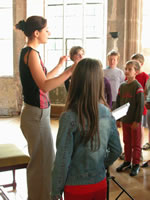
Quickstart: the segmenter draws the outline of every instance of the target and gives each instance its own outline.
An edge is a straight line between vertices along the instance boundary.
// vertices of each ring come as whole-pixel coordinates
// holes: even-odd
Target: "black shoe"
[[[131,163],[129,162],[124,162],[117,168],[116,169],[117,172],[122,172],[122,171],[127,169],[130,168],[131,168]]]
[[[139,173],[140,169],[140,165],[138,164],[134,164],[131,169],[130,176],[135,176]]]
[[[149,166],[150,160],[148,161],[147,161],[144,163],[143,163],[141,167],[144,168],[149,167],[150,165]]]

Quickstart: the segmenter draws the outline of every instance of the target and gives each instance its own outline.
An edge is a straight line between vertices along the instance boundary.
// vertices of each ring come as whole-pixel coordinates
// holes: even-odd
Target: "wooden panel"
[[[62,104],[52,104],[51,107],[51,117],[54,118],[58,119],[63,111],[64,111],[64,106],[66,105]]]

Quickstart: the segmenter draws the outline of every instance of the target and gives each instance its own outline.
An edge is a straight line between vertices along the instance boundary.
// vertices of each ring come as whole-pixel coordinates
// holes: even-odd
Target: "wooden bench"
[[[10,187],[12,186],[14,191],[16,188],[15,171],[17,169],[19,169],[26,168],[30,159],[28,155],[27,155],[15,145],[13,144],[0,144],[0,172],[2,172],[12,170],[13,174],[13,182],[9,184],[1,185],[4,187]]]

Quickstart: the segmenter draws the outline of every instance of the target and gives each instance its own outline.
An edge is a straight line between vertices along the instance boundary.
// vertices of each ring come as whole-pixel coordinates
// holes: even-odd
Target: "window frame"
[[[12,20],[10,23],[12,26],[11,32],[11,36],[6,37],[0,36],[0,42],[5,41],[3,46],[1,46],[1,50],[5,49],[5,47],[6,43],[7,41],[9,46],[10,44],[11,48],[9,55],[7,50],[6,55],[7,56],[5,56],[3,62],[1,59],[3,69],[4,67],[6,68],[7,66],[7,71],[5,70],[4,72],[0,71],[0,78],[13,78],[14,76],[14,49],[13,42],[14,44],[13,40],[14,38],[13,27],[13,0],[5,0],[5,4],[4,1],[2,4],[0,1],[0,10],[7,10],[7,13],[9,13],[11,9],[11,19],[8,20]],[[8,59],[8,64],[6,63],[6,59]],[[9,60],[10,58],[11,56],[11,60]],[[5,55],[5,53],[3,54]]]
[[[58,3],[49,4],[48,1],[45,1],[45,16],[49,21],[48,14],[48,6],[63,6],[63,34],[61,38],[57,37],[49,37],[49,40],[57,39],[62,39],[62,55],[66,55],[66,54],[68,51],[68,49],[66,45],[66,40],[73,39],[73,38],[74,37],[68,38],[70,37],[66,37],[66,34],[64,29],[65,25],[65,14],[66,6],[71,5],[82,5],[83,9],[83,19],[85,24],[85,7],[91,5],[102,4],[104,12],[103,13],[103,28],[102,32],[103,32],[102,36],[96,37],[85,37],[85,29],[83,24],[83,28],[82,33],[83,33],[81,38],[74,38],[74,39],[78,39],[83,41],[82,47],[86,50],[86,43],[85,41],[89,39],[97,39],[101,40],[99,42],[101,43],[102,40],[103,44],[103,53],[99,59],[101,60],[105,68],[106,63],[106,59],[107,43],[107,6],[108,2],[104,0],[94,1],[97,3],[93,3],[93,1],[88,3],[87,4],[85,0],[80,1],[82,2],[80,3],[64,3],[67,1],[63,0],[62,3]],[[48,63],[47,58],[48,56],[47,45],[45,45],[45,63],[48,68]],[[50,70],[53,69],[54,66],[52,66],[51,65]],[[56,58],[59,59],[59,58],[60,57]],[[66,67],[65,65],[64,69]],[[55,65],[57,64],[56,62]],[[51,33],[51,30],[50,31]]]

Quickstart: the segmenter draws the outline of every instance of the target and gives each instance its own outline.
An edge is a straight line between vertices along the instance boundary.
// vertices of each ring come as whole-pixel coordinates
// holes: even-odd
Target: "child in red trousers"
[[[130,103],[130,107],[129,108],[126,116],[121,119],[122,123],[123,135],[125,158],[124,162],[116,169],[117,172],[121,172],[128,168],[131,168],[130,175],[131,176],[135,176],[139,173],[140,167],[139,162],[140,164],[141,148],[141,120],[144,107],[144,93],[143,88],[139,82],[135,78],[140,68],[139,62],[138,62],[134,60],[131,60],[126,63],[125,72],[125,73],[127,80],[123,83],[122,83],[119,89],[119,92],[117,96],[116,107],[118,107],[128,102]],[[116,123],[120,126],[120,120]]]

